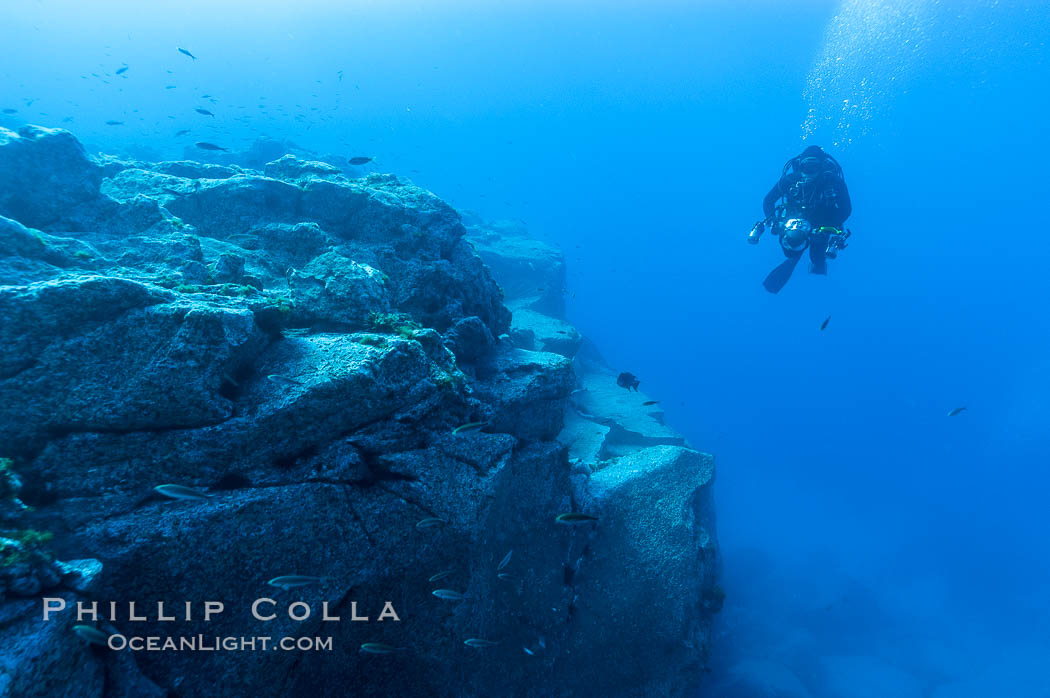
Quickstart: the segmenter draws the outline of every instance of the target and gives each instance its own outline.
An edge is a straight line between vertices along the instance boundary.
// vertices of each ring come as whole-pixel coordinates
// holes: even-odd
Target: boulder
[[[389,312],[391,304],[385,275],[366,264],[360,264],[335,252],[328,252],[314,259],[301,270],[293,270],[288,281],[298,323],[364,328],[372,314]]]
[[[291,181],[314,177],[318,178],[335,177],[342,178],[342,170],[327,163],[303,160],[292,154],[287,154],[276,160],[268,163],[264,166],[264,174],[271,178]]]
[[[590,477],[584,492],[577,492],[577,511],[596,516],[598,521],[577,526],[568,572],[573,590],[571,650],[575,662],[582,666],[601,664],[604,670],[564,676],[570,695],[592,692],[599,695],[621,694],[623,686],[631,686],[637,695],[679,695],[683,688],[699,685],[703,661],[697,650],[710,644],[710,615],[721,607],[721,591],[715,584],[718,557],[714,529],[711,488],[715,472],[711,456],[677,446],[654,446],[613,461]],[[652,666],[675,666],[678,672],[651,672]]]
[[[88,157],[78,140],[69,131],[31,126],[25,126],[16,133],[0,127],[0,181],[6,184],[0,188],[0,215],[17,220],[26,227],[46,229],[68,217],[70,211],[98,199],[102,177],[102,168]]]
[[[545,440],[553,439],[561,431],[564,421],[563,411],[566,399],[573,388],[574,376],[571,362],[560,355],[500,347],[477,364],[475,392],[489,405],[490,430],[510,433],[522,439]]]
[[[512,318],[511,333],[512,338],[518,337],[520,332],[527,332],[530,337],[530,344],[534,350],[557,353],[570,358],[574,357],[580,347],[582,338],[572,325],[556,318],[525,308],[514,310]]]
[[[9,319],[0,329],[0,342],[7,348],[0,365],[0,442],[14,444],[14,454],[29,452],[43,439],[78,431],[127,431],[181,428],[218,423],[232,416],[232,404],[219,393],[225,375],[231,375],[263,345],[263,335],[249,311],[230,309],[204,302],[175,302],[172,293],[131,281],[107,277],[82,277],[0,289],[0,314]]]
[[[529,309],[557,318],[564,318],[564,301],[566,290],[566,275],[563,253],[553,245],[528,237],[521,225],[509,221],[483,222],[475,216],[468,216],[467,236],[502,287],[509,307],[516,313],[523,309]]]
[[[483,356],[495,342],[487,326],[478,317],[469,317],[458,321],[447,334],[446,344],[459,361],[472,362]]]

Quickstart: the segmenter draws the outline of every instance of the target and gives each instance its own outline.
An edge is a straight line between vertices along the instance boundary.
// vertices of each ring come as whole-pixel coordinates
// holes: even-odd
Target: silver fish
[[[434,517],[431,517],[418,521],[415,527],[420,530],[441,526],[447,523],[445,520]]]
[[[406,649],[402,647],[396,647],[382,643],[365,643],[360,646],[361,652],[372,654],[391,654]]]
[[[458,601],[466,599],[467,595],[453,590],[445,589],[438,589],[433,591],[432,590],[432,595],[443,600]]]
[[[493,641],[476,638],[471,638],[464,641],[465,645],[475,648],[485,648],[497,646],[500,643]]]
[[[74,633],[84,640],[91,644],[103,646],[108,646],[108,634],[91,626],[85,625],[74,625],[72,629]]]
[[[478,431],[487,426],[488,422],[469,422],[453,429],[452,433],[457,435],[463,433]]]
[[[497,572],[501,571],[507,567],[512,558],[513,552],[512,548],[504,557],[500,562],[497,567]]]
[[[279,588],[285,591],[295,588],[299,588],[316,584],[324,584],[332,579],[329,577],[305,576],[297,575],[287,575],[273,578],[267,582],[268,585]]]
[[[205,492],[184,486],[175,484],[156,485],[153,489],[160,494],[171,499],[180,500],[205,500],[216,496]]]
[[[284,385],[291,385],[300,386],[304,385],[303,383],[294,379],[281,375],[273,374],[266,377],[272,382]]]

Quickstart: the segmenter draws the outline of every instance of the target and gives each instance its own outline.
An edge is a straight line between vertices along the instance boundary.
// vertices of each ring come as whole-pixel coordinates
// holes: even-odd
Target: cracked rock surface
[[[74,631],[71,612],[42,623],[39,599],[23,596],[0,602],[0,693],[48,696],[215,695],[215,686],[243,696],[331,695],[350,685],[358,696],[452,696],[689,695],[702,676],[718,596],[711,457],[693,450],[639,394],[616,387],[615,376],[564,317],[565,265],[558,249],[529,238],[521,227],[460,214],[429,192],[389,174],[352,178],[343,169],[268,145],[215,163],[126,161],[88,154],[69,132],[29,127],[0,131],[0,457],[11,459],[21,502],[2,531],[50,531],[51,548],[62,585],[49,592],[72,603],[88,598],[144,605],[222,602],[226,610],[211,620],[128,622],[126,612],[99,627],[102,632],[162,636],[331,636],[333,650],[312,652],[116,652],[89,647]],[[320,583],[283,591],[266,583],[281,574],[325,577]],[[253,600],[273,598],[277,617],[263,624],[250,615]],[[152,489],[166,483],[193,488],[200,496],[173,501]],[[293,621],[284,610],[298,599],[311,605],[311,617]],[[364,642],[402,648],[382,657],[357,651]],[[598,521],[566,526],[554,518],[582,511]],[[437,587],[465,594],[459,601],[435,598]],[[499,642],[482,650],[463,644],[470,637]],[[388,601],[400,620],[377,620]],[[323,621],[322,603],[341,621]]]

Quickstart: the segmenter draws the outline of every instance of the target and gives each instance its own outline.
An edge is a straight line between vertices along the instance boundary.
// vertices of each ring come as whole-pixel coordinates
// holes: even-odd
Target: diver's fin
[[[762,284],[768,292],[775,294],[779,292],[786,284],[790,278],[796,265],[802,255],[798,255],[787,259],[771,271]]]

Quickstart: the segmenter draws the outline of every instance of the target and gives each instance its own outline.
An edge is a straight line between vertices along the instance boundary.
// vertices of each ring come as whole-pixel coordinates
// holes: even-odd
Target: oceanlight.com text
[[[269,636],[207,636],[202,634],[189,636],[166,637],[156,636],[126,636],[118,633],[108,636],[107,645],[111,650],[152,651],[224,651],[228,652],[259,651],[333,651],[333,637],[301,637],[287,636],[276,638]]]

